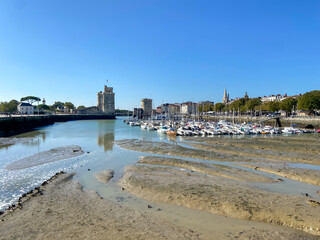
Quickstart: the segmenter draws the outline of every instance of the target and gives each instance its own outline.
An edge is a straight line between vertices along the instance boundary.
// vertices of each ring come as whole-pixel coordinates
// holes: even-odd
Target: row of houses
[[[278,95],[273,95],[265,96],[260,98],[261,100],[261,102],[279,101],[281,101],[285,99],[290,97],[295,98],[300,97],[298,96],[302,96],[300,95],[302,94],[289,96],[286,94],[282,95],[280,94],[276,94]]]
[[[196,103],[190,101],[182,103],[166,103],[162,104],[155,109],[152,109],[152,100],[150,99],[142,99],[141,102],[141,108],[134,108],[134,112],[133,115],[134,117],[143,118],[148,118],[152,116],[165,114],[168,115],[173,115],[178,114],[185,115],[196,114],[199,110],[199,106],[214,105],[214,102],[210,101],[204,101]]]

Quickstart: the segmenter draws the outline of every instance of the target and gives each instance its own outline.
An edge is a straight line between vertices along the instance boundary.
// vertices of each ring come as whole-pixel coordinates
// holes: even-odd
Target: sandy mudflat
[[[0,147],[3,147],[12,145],[21,143],[25,143],[29,142],[33,140],[33,138],[19,138],[11,137],[9,138],[0,138]]]
[[[7,165],[6,169],[13,171],[28,168],[39,165],[51,162],[57,161],[74,157],[82,155],[84,153],[80,146],[72,145],[69,146],[59,147],[52,149],[48,151],[40,152],[25,158],[16,161],[8,165]]]
[[[205,163],[190,161],[183,160],[175,158],[154,157],[148,156],[142,156],[138,162],[139,163],[149,164],[154,165],[161,165],[168,166],[177,167],[206,174],[219,176],[240,181],[259,182],[275,182],[275,180],[271,178],[263,176],[259,174],[228,166],[219,164]]]
[[[21,200],[22,206],[11,212],[7,211],[4,215],[0,216],[0,239],[199,239],[196,233],[169,223],[147,214],[141,213],[100,198],[96,193],[90,192],[84,192],[79,184],[72,180],[73,174],[61,174],[48,184],[33,192],[34,197],[29,194]]]
[[[200,174],[196,172],[189,172],[174,168],[142,165],[127,167],[126,173],[121,181],[121,185],[126,189],[139,197],[152,201],[164,202],[210,212],[216,214],[242,219],[274,224],[298,229],[316,235],[320,235],[320,206],[315,206],[309,203],[310,198],[273,193],[253,188],[236,181],[217,176]]]
[[[278,136],[262,138],[263,137],[247,138],[183,138],[188,141],[193,141],[188,144],[196,148],[209,151],[227,156],[240,156],[244,158],[261,158],[265,160],[283,162],[307,163],[308,164],[320,165],[320,134],[306,134],[299,136]],[[200,143],[193,143],[198,142]]]
[[[172,144],[164,142],[159,142],[143,141],[135,139],[127,139],[123,140],[115,141],[119,146],[131,150],[159,154],[175,156],[183,157],[187,157],[207,160],[226,161],[235,162],[233,161],[240,162],[257,162],[266,161],[262,158],[252,158],[245,156],[230,154],[222,153],[224,154],[211,151],[199,149],[194,149],[181,146],[176,144]],[[267,162],[271,162],[268,159]]]
[[[316,170],[299,168],[295,168],[287,167],[279,165],[268,165],[260,163],[250,164],[251,163],[247,163],[245,164],[236,164],[238,165],[254,169],[257,171],[261,171],[270,173],[283,177],[310,184],[316,185],[320,186],[320,171]]]

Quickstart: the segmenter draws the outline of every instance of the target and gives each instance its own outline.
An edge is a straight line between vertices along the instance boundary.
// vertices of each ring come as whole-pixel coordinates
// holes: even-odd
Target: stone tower
[[[152,99],[143,98],[145,99],[141,99],[141,107],[143,110],[143,116],[144,118],[148,118],[151,117],[152,113]]]
[[[224,95],[222,100],[222,104],[223,103],[225,104],[229,102],[229,94],[227,94],[227,90],[225,88]]]
[[[104,88],[104,92],[101,91],[97,93],[97,99],[98,103],[97,106],[99,112],[105,114],[111,115],[115,115],[115,98],[114,100],[115,95],[112,87],[107,87],[107,85],[105,85]]]

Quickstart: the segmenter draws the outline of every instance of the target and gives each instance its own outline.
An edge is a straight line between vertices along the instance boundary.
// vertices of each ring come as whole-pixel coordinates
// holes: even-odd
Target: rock
[[[147,206],[148,208],[152,208],[152,206],[150,205]]]
[[[307,202],[314,206],[320,206],[320,202],[315,200],[310,200]]]
[[[163,209],[159,208],[158,207],[157,211],[161,211]]]
[[[122,187],[121,190],[124,191],[126,189]]]

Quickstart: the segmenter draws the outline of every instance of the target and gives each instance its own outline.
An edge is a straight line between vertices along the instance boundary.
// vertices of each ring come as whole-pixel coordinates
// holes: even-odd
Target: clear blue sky
[[[116,107],[131,108],[139,106],[141,98],[148,97],[154,99],[154,106],[167,102],[195,101],[208,100],[217,102],[222,100],[224,88],[228,89],[231,98],[242,97],[247,90],[250,97],[280,93],[297,94],[320,88],[320,0],[310,0],[221,0],[217,1],[187,0],[103,0],[99,1],[63,0],[46,1],[42,0],[0,0],[0,102],[20,98],[27,95],[34,95],[46,99],[48,104],[58,101],[70,101],[77,105],[96,106],[96,93],[101,90],[108,79],[116,94]]]

